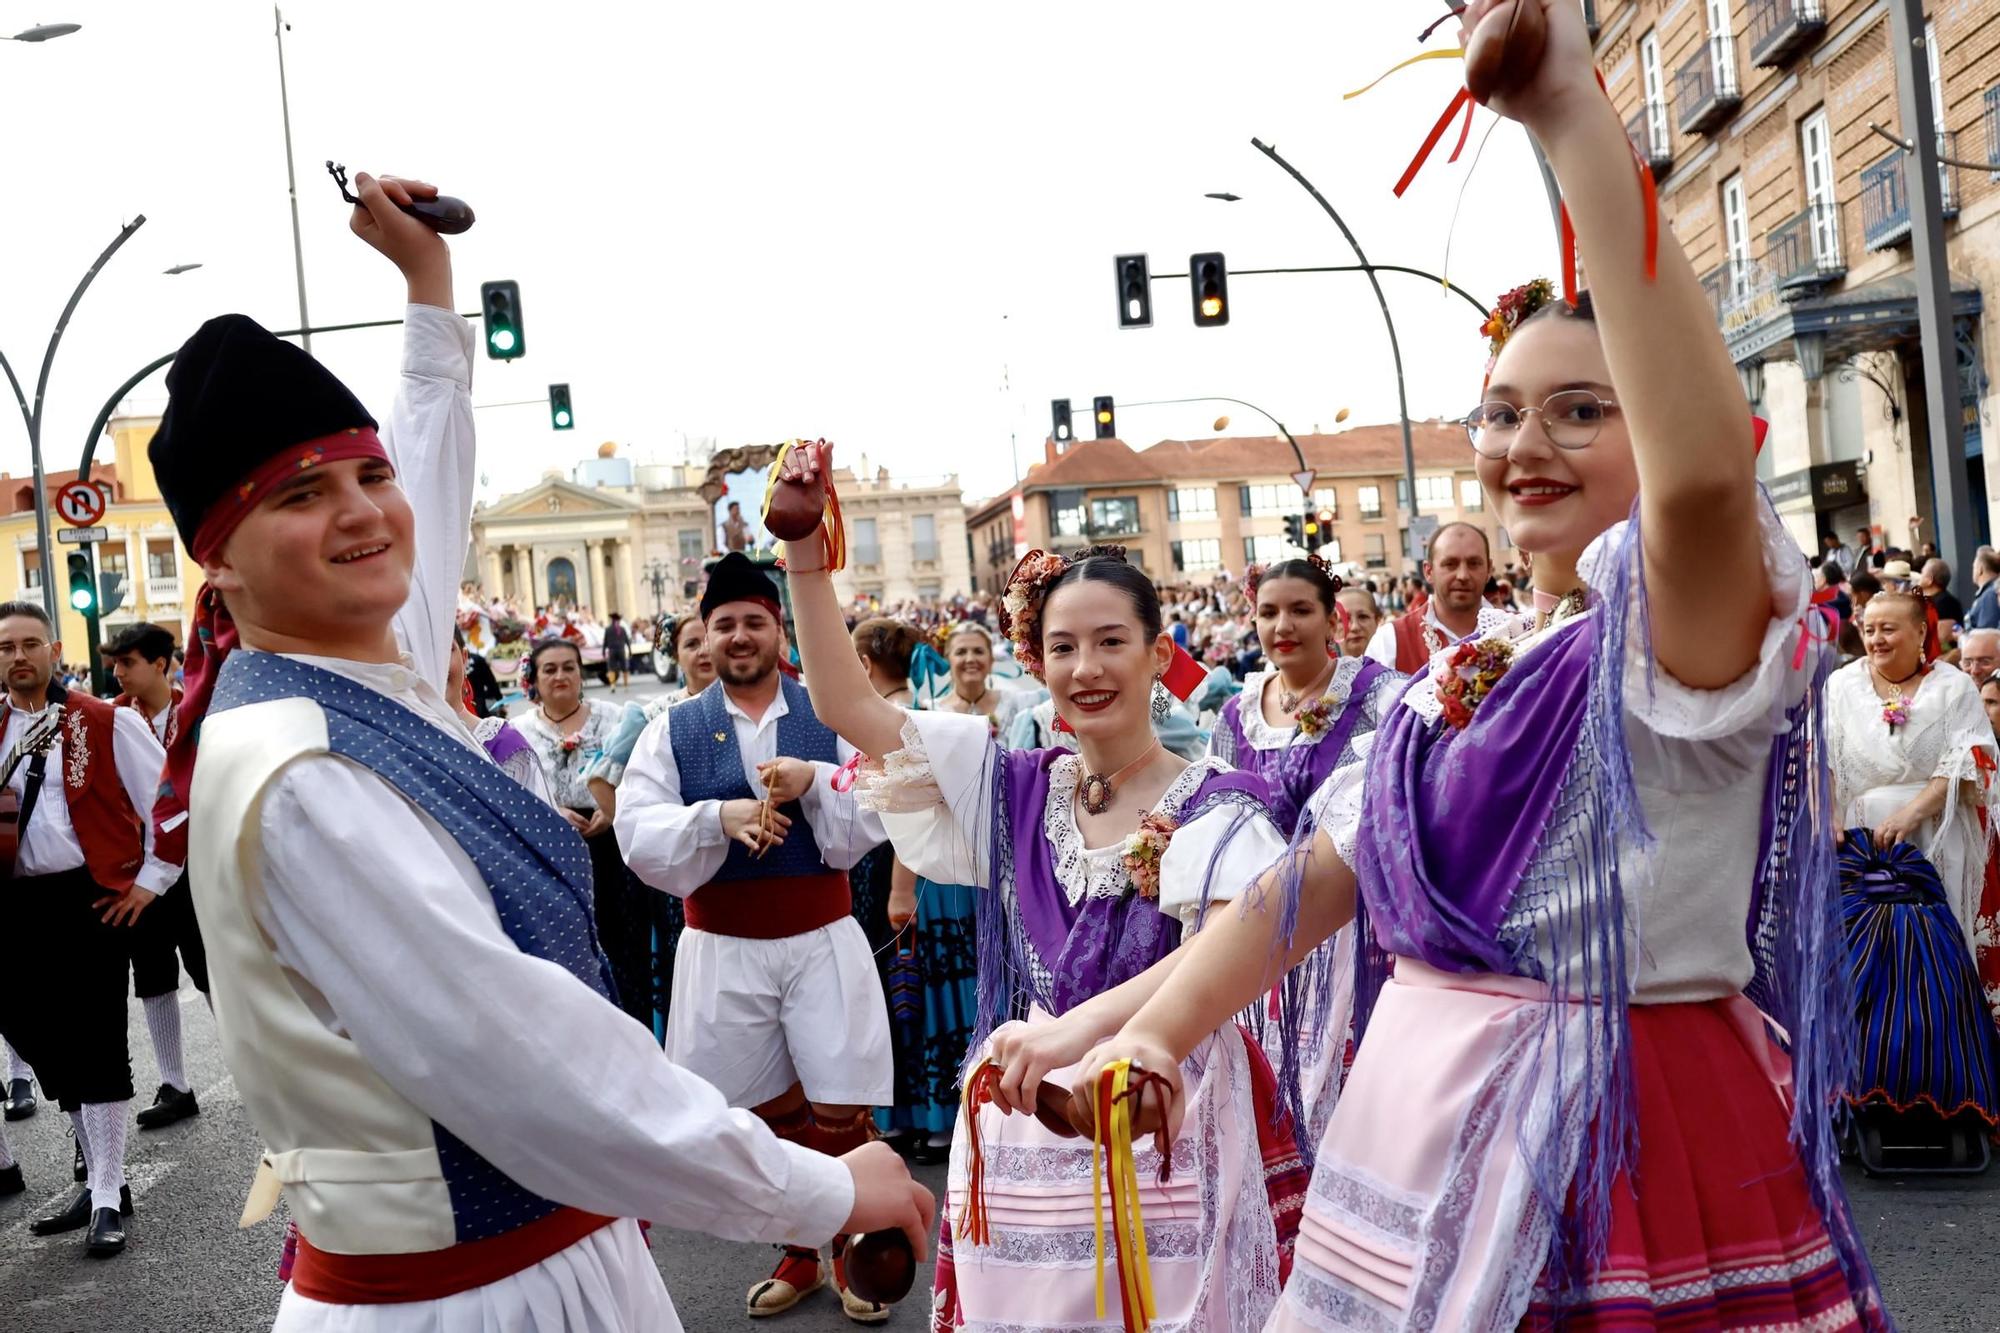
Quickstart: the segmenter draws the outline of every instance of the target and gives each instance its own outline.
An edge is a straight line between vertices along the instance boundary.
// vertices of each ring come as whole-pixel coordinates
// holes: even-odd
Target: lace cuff
[[[880,759],[865,759],[859,770],[854,791],[857,804],[861,809],[879,813],[918,813],[942,804],[944,799],[920,732],[912,715],[905,720],[900,736],[901,748]]]

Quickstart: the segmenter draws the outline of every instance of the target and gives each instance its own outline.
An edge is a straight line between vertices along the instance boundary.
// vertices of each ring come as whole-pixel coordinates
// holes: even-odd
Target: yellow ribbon
[[[846,560],[845,525],[835,486],[830,474],[825,477],[826,501],[821,529],[825,554],[824,569],[830,573],[844,569]],[[773,494],[786,458],[793,449],[805,442],[794,439],[781,445],[770,467],[761,506],[761,513],[768,515]],[[790,543],[783,543],[788,552]]]
[[[1093,1117],[1092,1185],[1096,1254],[1096,1318],[1106,1319],[1104,1271],[1105,1256],[1103,1202],[1106,1185],[1113,1195],[1114,1244],[1118,1250],[1117,1267],[1126,1329],[1144,1331],[1157,1314],[1140,1203],[1140,1191],[1132,1145],[1132,1109],[1127,1094],[1131,1081],[1131,1061],[1122,1059],[1107,1065],[1099,1077],[1097,1114]]]
[[[1443,59],[1460,59],[1465,54],[1462,48],[1427,50],[1395,65],[1364,87],[1344,94],[1342,100],[1351,100],[1372,90],[1395,73],[1422,62]]]

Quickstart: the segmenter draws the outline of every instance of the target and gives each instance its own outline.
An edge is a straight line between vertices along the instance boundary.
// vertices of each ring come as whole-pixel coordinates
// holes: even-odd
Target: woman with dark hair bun
[[[866,687],[814,537],[786,547],[800,648],[826,723],[881,765],[862,779],[867,802],[880,809],[899,857],[935,882],[975,886],[979,1008],[949,1168],[950,1215],[937,1251],[935,1312],[939,1327],[1099,1327],[1093,1211],[1105,1201],[1070,1121],[1043,1108],[1094,1040],[1116,1027],[1169,969],[1185,935],[1204,919],[1233,914],[1226,899],[1284,853],[1285,839],[1265,814],[1272,799],[1263,781],[1207,756],[1190,764],[1164,749],[1151,723],[1155,684],[1176,659],[1152,581],[1116,548],[1094,548],[1071,557],[1031,551],[1008,582],[1001,622],[1023,666],[1046,683],[1059,714],[1076,735],[1078,751],[1001,749],[984,717],[896,710]],[[1161,1325],[1199,1329],[1255,1328],[1272,1308],[1294,1236],[1302,1162],[1268,1062],[1232,1019],[1222,1019],[1198,1046],[1186,1075],[1195,1108],[1160,1160],[1149,1145],[1136,1157],[1155,1316]],[[790,453],[780,483],[832,472],[822,445]],[[1122,1317],[1104,1295],[1112,1328]]]
[[[1339,655],[1348,613],[1338,600],[1344,585],[1316,555],[1250,571],[1247,585],[1254,602],[1256,632],[1268,667],[1246,675],[1242,691],[1226,701],[1210,739],[1210,754],[1263,778],[1273,791],[1272,819],[1287,836],[1310,843],[1311,829],[1300,832],[1311,797],[1339,767],[1365,762],[1377,727],[1408,680],[1372,657]],[[1246,1019],[1279,1069],[1286,1097],[1309,1135],[1324,1127],[1338,1094],[1337,1065],[1348,1049],[1354,969],[1353,931],[1345,928],[1292,975],[1293,991],[1317,990],[1323,979],[1331,1001],[1324,1013],[1307,1014],[1301,1005],[1282,1006],[1283,1021],[1273,1021],[1268,1006],[1253,1006]]]
[[[616,732],[625,710],[620,704],[584,698],[581,651],[573,640],[551,636],[535,641],[522,670],[534,710],[513,722],[535,752],[557,807],[586,841],[592,858],[594,907],[600,943],[611,963],[621,1008],[650,1027],[659,1006],[652,953],[652,893],[628,874],[611,825],[615,810],[608,785],[593,793],[588,773]]]

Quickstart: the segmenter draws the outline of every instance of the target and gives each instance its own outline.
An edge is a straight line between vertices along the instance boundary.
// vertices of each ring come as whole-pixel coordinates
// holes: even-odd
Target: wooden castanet
[[[894,1304],[907,1296],[914,1283],[916,1268],[913,1248],[906,1234],[900,1228],[866,1233],[852,1240],[846,1249],[844,1266],[849,1289],[860,1299],[887,1305]]]
[[[420,220],[440,234],[457,235],[469,230],[476,220],[473,210],[464,200],[455,197],[440,195],[432,199],[414,200],[408,204],[397,204],[400,210]],[[359,199],[350,192],[345,166],[328,159],[326,167],[340,189],[344,202],[359,205]]]
[[[763,525],[774,537],[787,542],[804,541],[819,527],[826,509],[827,495],[825,474],[822,470],[809,480],[797,478],[780,478],[771,487]],[[803,443],[794,447],[801,449],[814,447]]]
[[[1504,95],[1528,84],[1542,60],[1547,40],[1547,21],[1540,0],[1507,0],[1487,13],[1465,41],[1465,85],[1475,100],[1483,104],[1496,95]]]

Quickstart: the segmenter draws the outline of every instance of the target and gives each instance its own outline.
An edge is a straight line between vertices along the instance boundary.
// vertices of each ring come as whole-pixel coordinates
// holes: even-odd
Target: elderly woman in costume
[[[1164,976],[1186,930],[1283,849],[1263,782],[1210,758],[1189,764],[1164,750],[1149,724],[1153,686],[1175,660],[1153,583],[1115,548],[1097,548],[1074,559],[1031,552],[1009,583],[1006,627],[1023,665],[1043,676],[1079,750],[1001,750],[983,720],[894,708],[870,691],[844,631],[815,537],[787,544],[798,636],[806,669],[822,692],[824,720],[882,766],[867,781],[901,859],[934,881],[978,886],[980,1022],[949,1170],[952,1216],[939,1257],[935,1312],[940,1327],[1116,1327],[1123,1298],[1096,1283],[1092,1152],[1060,1116],[1037,1118],[1038,1095],[1062,1089],[1068,1065],[1130,1013],[1134,990],[1101,1004],[1123,981]],[[1297,1148],[1274,1128],[1276,1083],[1260,1053],[1225,1013],[1192,1049],[1188,1122],[1159,1157],[1151,1146],[1136,1154],[1137,1188],[1149,1218],[1150,1274],[1157,1318],[1168,1326],[1218,1330],[1254,1327],[1274,1304],[1289,1221],[1283,1203],[1297,1200]],[[810,445],[785,459],[786,479],[831,476],[823,447]]]
[[[1482,51],[1530,12],[1540,51],[1508,51],[1510,83],[1487,104],[1528,125],[1562,184],[1595,308],[1536,283],[1507,295],[1485,329],[1496,355],[1467,439],[1491,508],[1533,563],[1534,612],[1433,657],[1378,728],[1368,762],[1340,771],[1314,801],[1299,848],[1201,935],[1127,1028],[1082,1065],[1133,1059],[1173,1080],[1204,1027],[1262,994],[1276,970],[1359,914],[1358,1054],[1319,1146],[1293,1273],[1272,1327],[1407,1330],[1619,1327],[1881,1329],[1888,1323],[1842,1191],[1830,1114],[1851,1040],[1824,825],[1825,746],[1814,733],[1825,647],[1803,623],[1811,587],[1795,544],[1755,486],[1753,419],[1692,268],[1663,227],[1615,112],[1597,85],[1583,14],[1566,0],[1473,0],[1461,17]],[[1790,1035],[1789,1066],[1759,1008]]]
[[[1986,873],[1996,741],[1972,679],[1936,656],[1924,602],[1913,592],[1885,592],[1872,599],[1861,620],[1866,655],[1832,675],[1827,694],[1835,814],[1842,838],[1843,904],[1855,1009],[1862,1036],[1855,1099],[1862,1107],[1863,1153],[1880,1165],[1879,1137],[1892,1115],[1923,1107],[1948,1121],[1966,1117],[1989,1130],[2000,1122],[2000,1097],[1996,1097],[1995,1034],[1971,953]]]
[[[1406,678],[1368,656],[1337,656],[1349,616],[1337,599],[1346,591],[1322,559],[1312,556],[1250,571],[1245,583],[1254,600],[1255,627],[1268,668],[1248,673],[1241,692],[1226,700],[1210,739],[1210,754],[1263,778],[1273,791],[1272,819],[1287,837],[1295,835],[1311,797],[1339,767],[1360,762],[1368,753],[1377,725],[1401,691]],[[1353,979],[1353,932],[1345,931],[1316,952],[1311,963],[1291,973],[1294,997],[1318,990],[1321,969],[1331,970],[1326,1013],[1307,1015],[1299,1003],[1253,1012],[1248,1018],[1283,1075],[1309,1134],[1322,1130],[1338,1092],[1338,1078],[1331,1076],[1347,1054]]]

